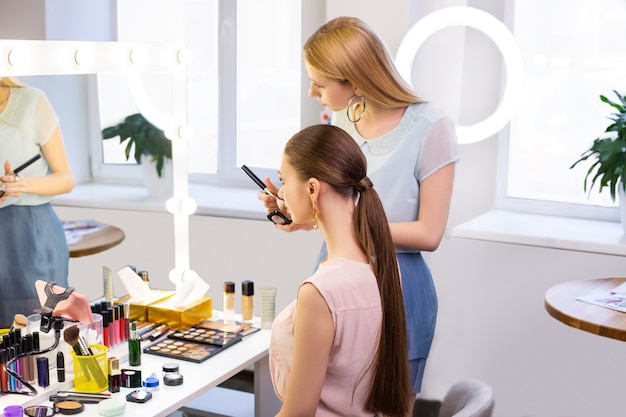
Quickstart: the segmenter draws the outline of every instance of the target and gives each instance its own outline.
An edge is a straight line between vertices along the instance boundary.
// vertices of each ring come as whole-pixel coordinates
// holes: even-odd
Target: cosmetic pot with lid
[[[162,365],[163,381],[164,385],[171,386],[175,386],[182,385],[183,381],[183,376],[179,372],[179,365],[175,363],[166,363]]]

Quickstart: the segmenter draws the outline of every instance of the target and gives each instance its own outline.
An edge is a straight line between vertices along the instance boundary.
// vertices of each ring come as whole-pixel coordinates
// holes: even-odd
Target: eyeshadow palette
[[[181,340],[167,338],[144,349],[145,353],[198,363],[202,362],[217,354],[224,349],[220,346]]]
[[[236,333],[228,332],[212,329],[208,329],[200,327],[192,327],[186,330],[175,332],[169,335],[169,338],[179,340],[199,343],[217,346],[223,348],[230,346],[242,340],[242,335]]]

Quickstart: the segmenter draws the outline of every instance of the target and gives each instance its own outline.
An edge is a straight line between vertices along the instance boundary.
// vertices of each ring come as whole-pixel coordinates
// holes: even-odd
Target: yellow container
[[[150,321],[148,308],[151,304],[159,302],[171,297],[175,294],[175,291],[169,290],[152,290],[152,295],[146,299],[139,300],[135,300],[128,295],[124,296],[113,303],[117,304],[124,303],[124,302],[129,303],[130,308],[129,313],[129,319],[132,321],[143,321],[147,322]]]
[[[94,355],[87,356],[77,355],[73,349],[69,351],[73,359],[74,377],[74,387],[75,391],[93,393],[97,393],[102,392],[108,389],[107,364],[107,355],[108,349],[106,346],[98,344],[91,344],[89,346]]]
[[[172,330],[184,330],[205,320],[212,317],[212,297],[202,296],[201,298],[193,302],[183,306],[175,307],[171,305],[170,300],[168,300],[148,306],[148,315],[151,322],[168,325]]]

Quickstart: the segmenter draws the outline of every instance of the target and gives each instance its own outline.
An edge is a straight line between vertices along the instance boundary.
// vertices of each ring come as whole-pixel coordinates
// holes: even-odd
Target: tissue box
[[[175,291],[169,290],[152,290],[153,294],[151,297],[139,300],[133,300],[130,294],[115,301],[115,304],[128,303],[130,307],[129,317],[132,322],[133,320],[147,322],[149,321],[149,312],[148,307],[154,303],[157,303],[167,299],[175,295]]]
[[[194,325],[211,317],[213,313],[212,308],[212,298],[204,296],[193,302],[183,306],[175,307],[170,304],[170,300],[167,300],[152,304],[148,306],[148,315],[151,322],[158,323],[165,323],[174,330],[184,330]]]

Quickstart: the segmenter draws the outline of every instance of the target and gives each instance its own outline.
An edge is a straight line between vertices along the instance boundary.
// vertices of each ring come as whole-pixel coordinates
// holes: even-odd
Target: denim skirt
[[[51,281],[63,287],[68,287],[69,251],[61,222],[50,203],[36,206],[25,206],[11,205],[0,208],[0,327],[10,327],[13,322],[14,315],[19,313],[27,316],[33,313],[33,310],[41,307],[35,287],[36,280]]]

